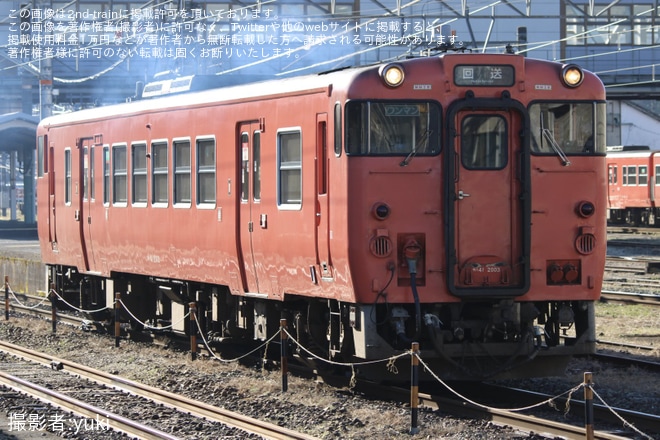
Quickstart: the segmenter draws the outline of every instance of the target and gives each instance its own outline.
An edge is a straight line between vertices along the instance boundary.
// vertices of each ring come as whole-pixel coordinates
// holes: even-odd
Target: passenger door
[[[657,198],[658,196],[657,191],[660,184],[660,152],[653,152],[651,155],[651,160],[649,172],[649,189],[650,205],[652,209],[658,208]],[[655,213],[653,213],[649,219],[649,224],[655,225]]]
[[[448,226],[448,279],[450,291],[457,296],[516,296],[524,293],[529,283],[528,265],[529,257],[529,181],[528,176],[529,156],[522,133],[526,132],[522,118],[522,112],[489,108],[477,109],[473,107],[468,110],[459,108],[450,113],[450,133],[456,133],[447,152],[448,168],[448,191],[447,198],[449,219]]]
[[[92,220],[93,206],[95,201],[94,172],[94,146],[91,138],[82,138],[78,140],[78,149],[80,162],[78,168],[80,175],[80,179],[74,179],[82,183],[79,198],[80,208],[77,217],[80,228],[80,240],[82,249],[83,266],[85,271],[93,271],[95,268],[92,241]]]
[[[244,293],[260,293],[261,289],[259,285],[258,270],[254,253],[255,243],[255,233],[260,229],[265,228],[267,219],[259,215],[257,208],[261,198],[261,166],[260,162],[261,154],[261,131],[257,121],[240,123],[237,135],[237,144],[239,171],[239,186],[238,190],[239,204],[237,224],[239,241],[238,246],[238,255],[241,273],[241,280]]]
[[[48,149],[48,159],[47,163],[48,181],[49,219],[49,239],[51,243],[51,247],[54,251],[58,249],[57,239],[56,208],[56,194],[54,156],[54,146],[48,144],[48,138],[45,138],[45,145]]]

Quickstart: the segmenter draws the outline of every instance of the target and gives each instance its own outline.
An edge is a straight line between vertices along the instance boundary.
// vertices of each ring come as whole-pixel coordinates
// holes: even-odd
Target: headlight
[[[580,85],[584,78],[584,74],[581,68],[574,64],[570,64],[565,66],[562,70],[562,79],[565,84],[569,87],[576,87]]]
[[[392,87],[398,87],[403,83],[404,79],[404,71],[402,66],[398,64],[388,64],[381,67],[379,72],[381,77],[387,86]]]

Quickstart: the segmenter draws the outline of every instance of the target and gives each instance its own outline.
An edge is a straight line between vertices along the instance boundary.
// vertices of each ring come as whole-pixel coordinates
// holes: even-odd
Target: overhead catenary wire
[[[365,21],[356,25],[352,28],[296,48],[291,52],[275,54],[257,61],[218,71],[216,75],[224,75],[273,61],[296,52],[305,51],[325,43],[330,38],[336,38],[348,32],[359,30],[376,21],[385,17],[394,18],[407,18],[401,12],[421,2],[423,0],[414,0],[381,14],[368,15],[372,10],[360,10],[360,15],[342,16],[341,19],[347,20],[371,17]],[[280,76],[306,71],[310,71],[325,66],[339,66],[346,60],[386,47],[400,44],[401,39],[390,43],[368,47],[358,51],[299,67],[295,67],[291,64],[289,69],[276,74]],[[610,22],[564,38],[526,43],[526,47],[518,52],[525,53],[563,42],[589,38],[601,32],[615,27],[629,21],[628,17]],[[487,18],[479,14],[487,9],[499,6],[511,7],[510,2],[498,1],[483,3],[483,5],[474,9],[462,12],[463,16],[454,10],[456,16],[446,19],[438,18],[425,25],[423,30],[409,34],[412,36],[418,36],[440,26],[446,26],[461,19],[476,18]],[[124,57],[96,73],[80,78],[72,78],[54,77],[53,81],[65,84],[73,84],[82,83],[96,79],[112,71],[125,62],[129,57]],[[595,53],[563,59],[555,59],[560,62],[583,59],[592,59],[596,57],[621,53],[657,48],[658,44],[613,51]],[[41,58],[23,63],[16,63],[12,66],[6,67],[2,70],[19,67],[24,67],[36,74],[40,74],[39,68],[33,65],[45,58]],[[240,10],[250,10],[254,8],[263,8],[274,0],[242,6]],[[169,3],[151,0],[140,6],[144,8],[156,8]],[[209,19],[205,15],[185,20],[181,23],[188,24]],[[644,17],[653,13],[654,8],[635,13],[635,17]],[[127,13],[115,19],[110,19],[106,22],[111,23],[130,18],[131,13]],[[633,31],[629,29],[623,29],[607,34],[611,36],[622,35]],[[502,50],[503,46],[499,45],[483,47],[483,51]],[[380,61],[388,61],[402,57],[405,53],[385,58]],[[136,40],[145,35],[137,33],[128,37]],[[323,18],[323,14],[309,16]],[[618,72],[614,68],[609,73]],[[631,67],[624,67],[620,70],[629,69]],[[417,17],[411,14],[408,18]],[[138,46],[132,51],[138,51]]]

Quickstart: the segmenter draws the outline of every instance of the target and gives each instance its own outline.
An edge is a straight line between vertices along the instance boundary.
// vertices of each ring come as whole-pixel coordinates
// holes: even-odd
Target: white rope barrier
[[[39,303],[33,306],[29,306],[26,304],[20,301],[20,300],[16,295],[9,284],[7,284],[7,288],[9,292],[17,303],[22,307],[29,309],[35,309],[41,306],[45,302],[49,299],[45,296]]]
[[[516,408],[496,408],[481,404],[470,399],[461,394],[452,388],[431,370],[427,364],[417,354],[413,354],[418,358],[420,363],[432,376],[437,381],[453,394],[471,404],[484,409],[497,409],[497,410],[513,412],[522,411],[535,408],[547,404],[554,405],[555,400],[567,394],[572,395],[573,392],[582,388],[582,384],[579,385],[565,392],[554,397],[549,398],[539,403],[524,407]]]
[[[109,309],[108,307],[103,307],[99,309],[93,310],[87,310],[79,308],[68,302],[61,296],[59,294],[56,290],[52,289],[51,289],[49,293],[53,293],[64,303],[71,308],[81,313],[95,313],[100,312],[104,310]],[[114,307],[114,303],[113,301],[113,305]]]
[[[128,307],[123,303],[121,299],[118,299],[119,303],[122,307],[124,311],[128,313],[130,317],[146,329],[153,330],[165,330],[174,328],[174,326],[182,322],[188,318],[191,312],[186,313],[180,320],[167,326],[152,326],[147,324],[143,322],[132,313]]]
[[[398,374],[398,369],[395,364],[396,360],[406,356],[416,356],[422,366],[434,379],[454,395],[473,405],[484,409],[514,412],[524,411],[546,405],[558,409],[555,401],[567,395],[564,414],[568,413],[573,393],[584,387],[584,382],[571,389],[532,405],[515,408],[497,408],[482,404],[466,397],[451,387],[437,375],[419,355],[411,350],[386,358],[352,363],[340,362],[324,358],[314,353],[297,340],[286,328],[281,328],[259,346],[240,356],[232,359],[224,359],[213,351],[201,328],[198,320],[195,315],[195,325],[204,345],[210,354],[212,358],[224,363],[230,363],[237,362],[251,355],[260,350],[267,348],[268,344],[278,337],[282,331],[286,333],[288,339],[302,351],[312,358],[330,365],[350,367],[353,373],[350,382],[353,387],[356,382],[356,376],[355,367],[385,363],[388,371],[394,374]],[[184,321],[190,316],[190,311],[180,320],[165,327],[157,327],[149,325],[139,320],[120,299],[113,302],[113,308],[118,301],[131,318],[146,329],[153,330],[167,330]],[[653,437],[641,431],[616,412],[614,408],[607,404],[601,396],[591,387],[594,395],[602,402],[604,406],[628,428],[649,440],[653,440]],[[64,303],[71,308],[82,313],[94,313],[109,309],[109,306],[94,310],[87,310],[79,308],[69,303],[56,291],[52,289],[49,293],[53,293]],[[9,285],[6,285],[15,301],[23,307],[32,309],[40,306],[46,301],[47,297],[34,306],[27,306],[20,301]]]
[[[204,335],[197,319],[195,319],[196,326],[199,334],[206,348],[211,354],[213,358],[225,363],[229,363],[236,362],[247,357],[261,349],[265,347],[274,339],[280,334],[277,332],[267,340],[263,344],[256,348],[248,352],[243,355],[233,359],[224,359],[216,354],[212,349]]]
[[[616,412],[614,408],[607,404],[599,394],[591,387],[593,393],[611,413],[620,420],[621,420],[624,426],[630,428],[638,434],[650,440],[654,440],[653,437],[641,431],[637,428],[631,423],[626,420],[620,415]]]
[[[323,358],[315,354],[305,347],[299,342],[285,329],[283,330],[288,336],[291,341],[307,354],[316,359],[322,361],[331,365],[352,367],[357,366],[368,365],[387,362],[388,366],[393,363],[393,361],[402,357],[410,355],[410,352],[404,352],[400,354],[386,358],[362,362],[346,363],[339,362]]]

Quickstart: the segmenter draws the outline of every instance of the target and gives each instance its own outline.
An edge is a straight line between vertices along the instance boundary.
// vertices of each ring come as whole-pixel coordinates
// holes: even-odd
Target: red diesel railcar
[[[614,224],[624,224],[640,226],[658,226],[660,222],[660,212],[656,198],[660,195],[660,151],[651,150],[649,146],[620,146],[618,147],[608,147],[607,163],[608,169],[608,194],[609,220]]]
[[[509,55],[452,53],[385,64],[159,98],[82,111],[45,119],[38,128],[38,224],[43,258],[57,292],[78,298],[84,308],[112,307],[116,291],[138,320],[156,325],[172,324],[175,332],[186,333],[188,304],[195,301],[203,333],[210,340],[264,340],[275,332],[283,316],[301,343],[325,358],[351,362],[386,358],[420,342],[421,355],[446,378],[507,377],[558,373],[572,354],[592,352],[595,346],[594,302],[599,298],[606,248],[605,90],[599,78],[579,67]]]

